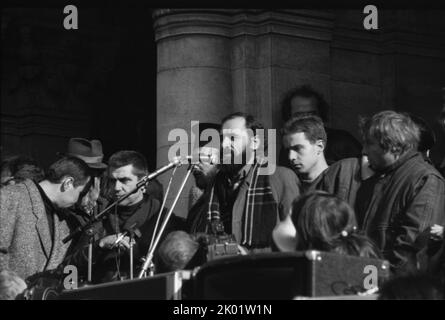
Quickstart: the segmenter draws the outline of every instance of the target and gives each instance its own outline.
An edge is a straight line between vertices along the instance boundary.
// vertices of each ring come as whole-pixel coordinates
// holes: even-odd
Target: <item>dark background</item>
[[[90,7],[83,5],[79,7],[79,30],[67,30],[63,29],[63,4],[49,8],[2,8],[2,61],[1,106],[2,133],[1,137],[2,157],[17,153],[29,154],[47,167],[55,158],[55,152],[65,152],[69,137],[79,137],[102,140],[105,158],[118,150],[137,150],[147,155],[150,169],[156,167],[156,49],[150,8],[143,6],[114,6],[103,2],[101,6]]]
[[[1,9],[1,141],[0,157],[21,153],[34,157],[45,167],[55,160],[56,152],[64,152],[70,137],[79,137],[102,140],[106,159],[117,150],[137,150],[146,155],[151,170],[166,162],[156,163],[158,123],[157,119],[157,54],[151,8],[171,5],[158,3],[98,1],[93,3],[74,1],[46,1],[38,7],[30,7],[22,0]],[[349,129],[357,137],[357,130],[353,131],[350,113],[372,113],[389,107],[423,116],[435,131],[439,141],[432,153],[436,163],[442,160],[444,136],[436,120],[443,103],[440,88],[445,86],[444,58],[428,58],[390,51],[391,70],[380,63],[380,74],[391,71],[389,86],[382,83],[372,84],[382,93],[378,97],[373,91],[363,92],[359,89],[352,91],[345,84],[340,91],[336,83],[353,84],[379,81],[361,71],[375,67],[367,65],[367,58],[360,60],[348,51],[332,47],[330,60],[322,61],[328,71],[330,87],[314,85],[316,89],[330,93],[329,100],[332,105],[332,127]],[[396,33],[402,30],[421,43],[430,34],[445,34],[445,10],[436,7],[432,13],[424,13],[421,7],[416,15],[417,6],[409,5],[410,13],[392,9],[389,2],[379,19],[384,32],[392,32],[391,38],[378,38],[382,45],[393,46],[402,42]],[[273,85],[274,102],[266,108],[278,109],[278,96],[289,87],[302,80],[288,77],[286,69],[298,76],[298,72],[286,65],[275,74],[281,77]],[[358,11],[354,14],[338,12],[334,17],[333,44],[336,40],[336,26],[359,27],[364,15]],[[63,7],[68,4],[77,5],[79,10],[79,30],[65,30],[63,26]],[[202,7],[243,5],[235,2],[202,3],[196,5]],[[262,93],[246,85],[246,96],[260,97]],[[252,75],[247,85],[272,81]],[[247,111],[256,110],[258,100],[252,99],[252,105],[247,105]],[[344,1],[334,4],[339,8],[352,6]],[[176,88],[164,87],[160,89],[169,94]],[[311,70],[312,66],[302,63],[302,70]],[[437,45],[443,57],[443,41]],[[234,104],[228,99],[230,106],[221,113],[227,113]],[[342,56],[345,51],[350,54],[350,58]],[[164,101],[158,112],[164,112]],[[298,6],[307,5],[307,2],[298,2]],[[297,2],[285,4],[292,7]],[[376,54],[375,62],[382,56]],[[400,2],[393,7],[400,9]],[[201,117],[191,114],[195,120]],[[356,4],[357,10],[364,6]]]

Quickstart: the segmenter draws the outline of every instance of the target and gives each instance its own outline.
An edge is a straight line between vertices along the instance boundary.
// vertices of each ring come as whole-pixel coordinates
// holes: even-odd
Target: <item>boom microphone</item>
[[[180,166],[182,164],[182,160],[186,159],[189,160],[193,157],[189,156],[185,156],[187,157],[180,157],[182,158],[177,157],[171,162],[168,164],[158,169],[152,173],[144,177],[138,182],[137,187],[139,187],[154,179],[158,176],[171,169],[174,167]]]

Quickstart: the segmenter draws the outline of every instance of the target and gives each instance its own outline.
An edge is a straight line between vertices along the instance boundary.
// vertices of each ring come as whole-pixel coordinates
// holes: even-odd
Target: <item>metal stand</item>
[[[88,251],[88,268],[87,283],[90,284],[92,283],[92,256],[94,237],[94,232],[92,228],[86,230],[86,233],[89,238]]]
[[[150,181],[154,179],[159,175],[173,168],[181,165],[182,164],[179,158],[149,175],[144,177],[137,183],[136,188],[120,198],[116,200],[111,204],[109,205],[98,214],[93,217],[89,222],[82,227],[78,227],[66,237],[61,242],[66,243],[69,241],[75,236],[81,232],[85,232],[86,229],[91,228],[94,223],[104,218],[106,213],[108,213],[110,209],[120,203],[131,195],[135,193],[144,186]]]
[[[145,260],[143,264],[142,269],[139,274],[138,278],[142,278],[146,273],[149,268],[149,266],[154,265],[152,261],[154,256],[154,251],[156,250],[157,246],[170,218],[178,200],[181,193],[184,188],[187,181],[195,165],[196,164],[190,164],[187,170],[187,172],[177,194],[170,209],[167,214],[160,228],[160,230],[155,239],[145,258]],[[154,272],[152,270],[150,273]]]
[[[133,252],[134,238],[131,232],[130,235],[130,253],[130,278],[132,281],[133,277]]]

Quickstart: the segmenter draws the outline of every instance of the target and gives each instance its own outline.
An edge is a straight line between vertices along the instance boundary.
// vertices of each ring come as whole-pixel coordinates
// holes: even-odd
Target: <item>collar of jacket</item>
[[[410,160],[417,157],[422,157],[420,153],[419,152],[410,150],[403,155],[395,162],[391,165],[387,167],[380,172],[379,171],[380,175],[386,175],[396,170]]]

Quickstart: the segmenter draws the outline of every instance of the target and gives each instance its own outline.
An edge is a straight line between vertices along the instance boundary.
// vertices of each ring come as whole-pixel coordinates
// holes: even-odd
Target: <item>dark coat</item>
[[[323,177],[320,184],[317,189],[325,191],[335,195],[348,203],[353,209],[355,205],[357,192],[362,182],[360,158],[348,158],[336,162],[331,165],[323,173]]]
[[[122,229],[119,225],[116,211],[112,208],[110,213],[105,215],[105,218],[101,222],[94,225],[94,230],[96,234],[93,250],[93,282],[107,282],[117,280],[117,271],[119,271],[121,277],[128,277],[130,264],[129,261],[129,250],[105,249],[99,247],[99,242],[102,237],[126,231],[131,226],[135,224],[135,228],[140,232],[140,237],[136,236],[133,251],[134,276],[136,277],[141,265],[141,258],[145,257],[148,251],[160,209],[160,203],[152,196],[146,196],[140,205],[136,207],[134,212],[123,224]],[[85,278],[87,273],[88,245],[88,240],[86,236],[81,238],[70,258],[69,263],[74,264],[80,269],[80,274]],[[158,245],[160,244],[167,234],[175,230],[185,230],[185,223],[183,220],[172,213],[170,219]],[[165,208],[159,223],[158,232],[168,210]],[[102,202],[98,212],[110,204],[106,202]]]
[[[374,240],[391,264],[394,272],[400,272],[411,271],[417,269],[417,254],[421,249],[415,243],[419,234],[434,224],[444,225],[445,219],[445,181],[438,171],[424,160],[420,154],[415,152],[408,152],[395,163],[382,173],[376,174],[363,182],[357,195],[356,206],[356,212],[359,224],[369,237]]]

